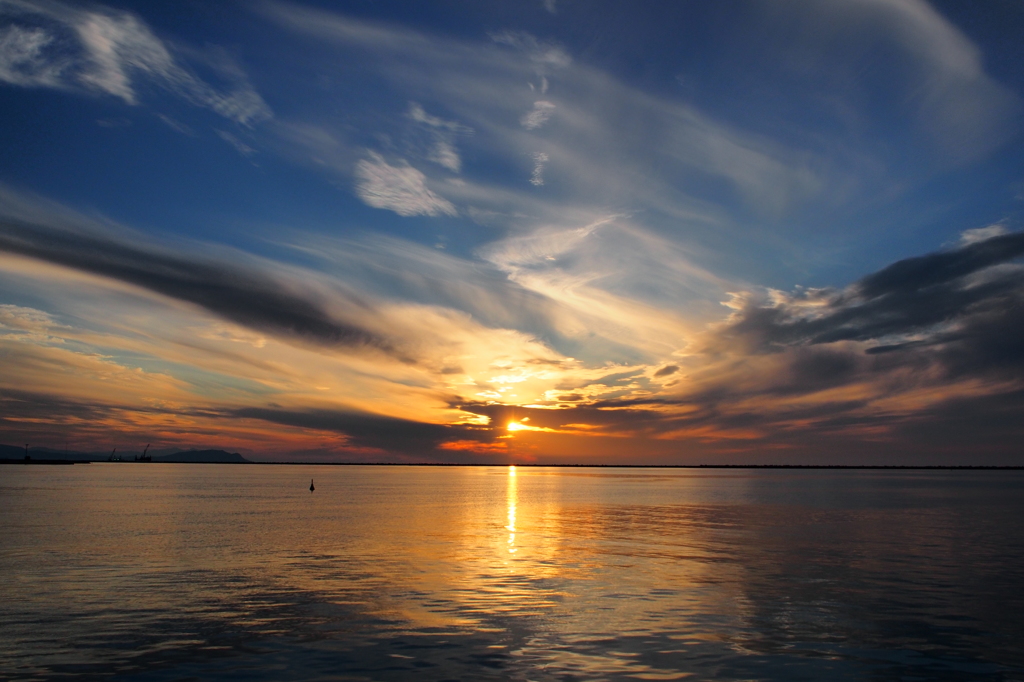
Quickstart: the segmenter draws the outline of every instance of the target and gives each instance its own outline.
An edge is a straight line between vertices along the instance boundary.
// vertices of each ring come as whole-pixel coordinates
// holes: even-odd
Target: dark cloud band
[[[289,291],[285,284],[268,276],[234,266],[138,246],[91,234],[7,219],[0,221],[0,250],[29,257],[126,282],[175,299],[197,305],[229,321],[266,333],[294,338],[324,346],[347,347],[370,347],[394,353],[390,343],[381,336],[357,326],[336,320],[311,298]]]
[[[1012,266],[999,271],[994,266],[1006,264],[1024,254],[1024,233],[1012,233],[947,251],[900,261],[866,277],[843,291],[832,294],[809,308],[806,298],[798,295],[766,307],[752,302],[719,331],[718,340],[737,342],[755,352],[772,352],[796,345],[833,343],[839,341],[883,341],[878,352],[952,340],[951,332],[964,339],[964,328],[956,332],[951,328],[957,325],[970,327],[974,318],[998,316],[1013,317],[1024,296],[1024,269]],[[914,334],[917,338],[899,338]]]

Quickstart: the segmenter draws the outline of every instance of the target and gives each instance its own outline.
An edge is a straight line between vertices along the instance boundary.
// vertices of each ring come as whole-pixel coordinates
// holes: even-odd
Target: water
[[[1024,680],[1024,472],[716,470],[246,466],[129,463],[58,467],[10,465],[0,470],[0,679],[57,679],[70,676],[135,680],[234,679],[243,680],[677,680]]]

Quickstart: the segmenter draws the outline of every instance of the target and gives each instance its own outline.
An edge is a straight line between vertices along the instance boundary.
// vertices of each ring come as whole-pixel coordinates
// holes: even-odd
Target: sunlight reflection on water
[[[509,465],[507,491],[508,517],[508,524],[506,527],[509,532],[508,543],[508,552],[513,555],[516,551],[515,543],[516,521],[516,510],[518,494],[518,488],[517,473],[515,465]]]
[[[1019,472],[828,472],[458,467],[433,468],[97,464],[71,467],[5,467],[0,485],[0,569],[6,581],[0,607],[0,679],[111,674],[146,680],[199,678],[302,679],[340,675],[349,679],[854,679],[914,676],[930,679],[1021,679],[1024,675],[1022,608],[1024,604],[1024,476]]]

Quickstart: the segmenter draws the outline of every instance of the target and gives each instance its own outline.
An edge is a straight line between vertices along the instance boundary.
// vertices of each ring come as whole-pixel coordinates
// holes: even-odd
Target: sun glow
[[[555,432],[555,430],[547,427],[530,425],[525,423],[525,422],[529,421],[529,417],[525,417],[518,421],[511,421],[506,425],[506,430],[511,433],[523,431],[542,432]],[[506,438],[511,436],[501,436],[501,438]]]

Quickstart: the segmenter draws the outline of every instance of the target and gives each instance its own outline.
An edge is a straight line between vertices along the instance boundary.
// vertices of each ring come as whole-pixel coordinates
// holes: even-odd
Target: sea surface
[[[104,463],[83,466],[0,466],[0,679],[266,680],[1024,680],[1024,471],[722,470],[574,468],[215,465]]]

